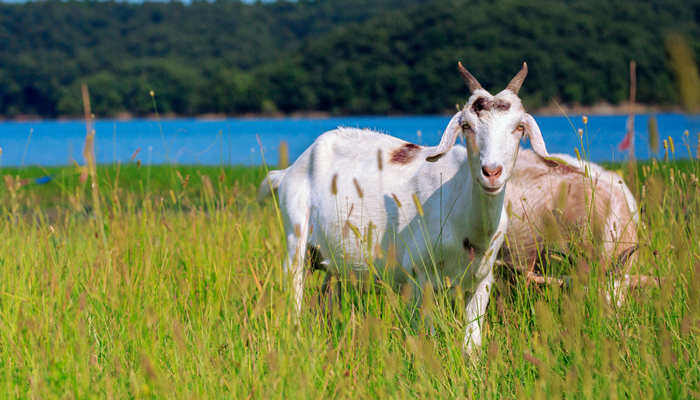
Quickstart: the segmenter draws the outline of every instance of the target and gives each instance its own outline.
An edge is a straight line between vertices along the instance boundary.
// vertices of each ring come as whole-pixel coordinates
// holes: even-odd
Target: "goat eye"
[[[524,133],[525,129],[524,125],[520,124],[521,125],[518,125],[514,131],[514,133]]]
[[[461,127],[463,131],[472,131],[472,129],[468,122],[467,124],[466,122],[462,124]]]

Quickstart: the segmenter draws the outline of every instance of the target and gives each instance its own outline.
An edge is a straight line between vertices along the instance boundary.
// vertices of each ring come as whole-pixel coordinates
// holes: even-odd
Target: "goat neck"
[[[470,197],[471,209],[469,213],[466,217],[470,226],[474,229],[471,239],[477,241],[481,238],[487,243],[478,243],[485,246],[497,230],[502,221],[503,209],[505,202],[505,187],[496,194],[492,194],[486,193],[481,185],[476,180],[472,179],[471,184]]]

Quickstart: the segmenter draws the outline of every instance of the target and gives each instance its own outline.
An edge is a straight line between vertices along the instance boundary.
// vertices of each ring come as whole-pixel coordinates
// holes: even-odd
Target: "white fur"
[[[341,128],[324,133],[289,167],[282,171],[272,171],[260,189],[262,197],[277,187],[288,247],[285,268],[292,273],[297,310],[302,304],[304,256],[308,245],[318,246],[332,273],[368,273],[368,266],[381,277],[390,275],[395,284],[412,283],[417,294],[429,282],[436,289],[462,289],[468,296],[466,330],[464,347],[467,352],[481,345],[481,324],[493,282],[492,268],[507,229],[507,217],[504,207],[505,187],[516,159],[520,140],[527,132],[542,156],[547,156],[537,124],[524,110],[518,97],[508,89],[493,96],[479,87],[472,95],[463,110],[452,116],[439,147],[418,147],[391,136],[367,130]],[[509,104],[509,108],[475,111],[472,106],[480,98],[487,101],[501,101]],[[502,169],[500,176],[488,178],[482,171],[482,167]],[[393,250],[399,265],[394,271],[386,267]],[[468,147],[452,147],[459,134],[464,135]],[[394,155],[407,148],[404,160]]]

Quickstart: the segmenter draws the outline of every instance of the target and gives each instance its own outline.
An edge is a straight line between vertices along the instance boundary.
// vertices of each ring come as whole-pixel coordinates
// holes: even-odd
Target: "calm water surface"
[[[288,141],[292,161],[323,132],[341,126],[375,129],[422,145],[436,145],[449,118],[445,116],[405,116],[401,117],[345,117],[313,119],[232,119],[208,121],[194,119],[113,121],[103,120],[96,122],[96,155],[99,163],[127,162],[138,149],[136,158],[143,163],[214,164],[243,164],[252,165],[262,163],[262,155],[257,136],[261,142],[264,156],[268,163],[276,164],[279,141]],[[82,150],[85,134],[85,127],[82,121],[37,121],[33,122],[0,122],[1,166],[38,165],[66,165],[76,161],[83,164]],[[580,141],[576,131],[580,127],[588,131],[584,136],[590,159],[595,161],[622,160],[627,157],[616,148],[624,136],[626,116],[590,116],[586,127],[578,115],[569,119],[562,117],[536,117],[550,152],[572,153]],[[677,157],[688,157],[687,142],[695,155],[700,127],[700,117],[677,114],[657,114],[659,132],[661,139],[671,136],[675,143]],[[640,115],[635,118],[636,144],[636,156],[642,160],[650,157],[647,129],[648,116]],[[682,133],[686,130],[690,131],[688,138]]]

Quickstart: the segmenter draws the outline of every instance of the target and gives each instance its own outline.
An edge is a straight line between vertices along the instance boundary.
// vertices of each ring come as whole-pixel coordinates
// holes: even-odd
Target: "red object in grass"
[[[630,132],[628,132],[618,146],[620,151],[626,151],[630,149],[631,145],[631,138],[632,136]]]
[[[630,115],[627,120],[626,127],[627,132],[625,136],[618,146],[620,151],[626,151],[631,149],[632,142],[634,133],[634,120],[632,115]]]

